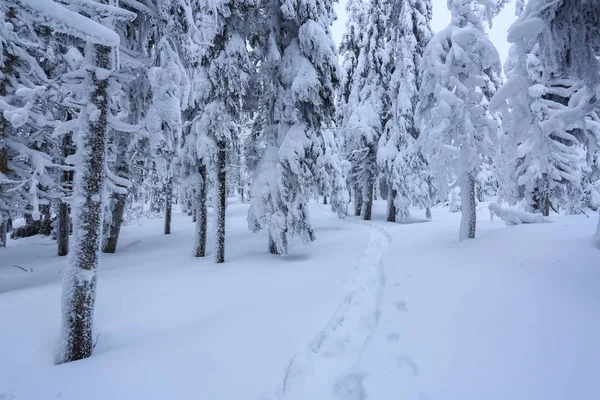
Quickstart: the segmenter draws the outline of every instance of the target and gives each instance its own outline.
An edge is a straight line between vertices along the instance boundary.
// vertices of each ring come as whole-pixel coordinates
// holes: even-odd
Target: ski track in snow
[[[371,231],[370,237],[364,251],[360,254],[348,280],[346,294],[325,327],[319,331],[303,350],[291,359],[280,380],[270,395],[266,396],[265,400],[363,400],[366,396],[363,383],[364,373],[358,367],[364,350],[377,328],[380,320],[380,308],[385,286],[385,273],[383,263],[383,256],[391,243],[391,234],[384,229],[372,224],[352,221],[350,222],[370,227]]]

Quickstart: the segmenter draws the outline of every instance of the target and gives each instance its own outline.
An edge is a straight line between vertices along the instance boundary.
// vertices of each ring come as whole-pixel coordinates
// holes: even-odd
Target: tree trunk
[[[59,206],[57,228],[57,250],[58,256],[64,256],[68,254],[69,250],[69,242],[71,230],[70,205],[61,199],[59,201]],[[65,134],[62,141],[62,156],[64,161],[74,153],[72,134]],[[61,177],[61,187],[68,192],[73,190],[73,171],[63,171]],[[68,120],[72,120],[72,115],[69,111],[68,116]]]
[[[115,253],[117,247],[120,230],[124,221],[124,214],[129,194],[129,190],[125,187],[121,185],[116,185],[128,191],[125,193],[112,193],[109,205],[111,214],[110,223],[103,233],[103,238],[102,251],[105,253]],[[129,159],[127,152],[132,139],[131,136],[123,132],[118,132],[117,155],[114,165],[115,173],[118,177],[129,180],[130,178],[130,170]]]
[[[227,159],[226,144],[223,140],[217,143],[217,176],[215,181],[216,185],[215,190],[217,197],[215,212],[216,235],[215,246],[215,263],[223,263],[225,259],[225,220],[226,212],[227,190],[226,178],[227,166]]]
[[[104,234],[102,248],[102,252],[107,253],[115,253],[117,247],[120,231],[124,218],[124,214],[127,198],[127,194],[121,193],[113,193],[111,196],[111,220]]]
[[[461,220],[461,224],[459,236],[459,242],[467,238],[475,238],[476,224],[476,210],[475,187],[475,179],[473,174],[466,174],[461,181],[461,209],[462,213]]]
[[[165,211],[164,230],[164,234],[166,235],[171,233],[172,206],[172,179],[169,175],[168,181],[165,188]]]
[[[363,195],[361,214],[363,220],[371,220],[372,215],[373,195],[374,187],[372,182],[366,185],[366,191]]]
[[[195,216],[196,220],[195,235],[195,242],[194,257],[204,257],[206,253],[207,227],[207,211],[206,200],[207,196],[206,185],[206,166],[199,160],[199,171],[201,182],[196,203]]]
[[[326,205],[328,204],[328,199],[327,195],[324,195],[323,198],[323,204]]]
[[[75,176],[73,212],[74,238],[64,275],[62,306],[62,347],[61,362],[73,361],[89,357],[93,348],[93,337],[92,326],[102,225],[103,206],[102,202],[105,176],[104,169],[106,151],[108,101],[107,89],[109,85],[108,76],[97,75],[94,68],[90,68],[82,85],[86,91],[86,106],[82,108],[80,116],[81,123],[78,135],[77,164],[77,172]],[[111,48],[97,44],[88,46],[86,56],[93,66],[106,70],[110,68],[113,57]]]
[[[7,242],[8,220],[8,216],[7,214],[4,214],[0,215],[0,249],[1,247],[5,247],[7,246]]]
[[[431,220],[432,219],[432,215],[430,207],[426,207],[425,214],[427,220]]]
[[[387,204],[387,213],[386,220],[389,222],[396,222],[396,216],[397,212],[395,204],[395,200],[397,193],[398,192],[394,189],[388,188],[387,195],[388,193]]]
[[[354,212],[355,216],[359,216],[361,215],[362,203],[362,194],[359,187],[358,186],[354,188]]]
[[[271,234],[269,232],[269,236],[268,249],[270,254],[276,255],[287,254],[287,237],[285,232],[281,232],[281,240],[283,248],[282,251],[278,251],[277,245]]]
[[[69,238],[71,231],[70,213],[70,209],[69,204],[61,200],[60,200],[58,212],[57,239],[57,252],[58,256],[66,256],[69,251]]]

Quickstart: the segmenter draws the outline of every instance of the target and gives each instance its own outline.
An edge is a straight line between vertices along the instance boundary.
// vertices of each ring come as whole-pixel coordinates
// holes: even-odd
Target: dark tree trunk
[[[61,199],[59,203],[57,233],[57,250],[58,256],[66,256],[69,251],[69,241],[71,230],[70,205]],[[63,137],[62,144],[62,155],[64,161],[65,159],[74,153],[72,138],[72,134],[67,134]],[[64,190],[69,191],[73,189],[73,171],[63,171],[61,177],[61,185]],[[70,112],[68,119],[72,119]]]
[[[359,188],[355,186],[354,191],[354,212],[355,216],[359,216],[361,215],[362,203],[362,194]]]
[[[197,220],[197,209],[195,208],[191,211],[192,221],[193,222],[195,223]]]
[[[270,233],[269,234],[269,238],[268,247],[269,253],[275,255],[286,254],[287,252],[287,237],[285,232],[281,232],[281,240],[283,248],[283,251],[280,252],[277,247],[277,245],[275,241],[272,237]]]
[[[6,247],[7,245],[7,241],[8,221],[8,216],[3,214],[0,218],[2,218],[2,220],[0,223],[0,247]]]
[[[194,257],[204,257],[206,253],[207,227],[207,211],[206,200],[207,196],[206,183],[207,183],[206,178],[207,173],[206,170],[206,165],[199,161],[199,171],[201,182],[200,188],[197,194],[198,196],[196,202],[195,216],[196,220]]]
[[[172,179],[170,176],[165,188],[165,211],[164,230],[164,234],[166,235],[171,233],[172,206]]]
[[[396,216],[397,212],[395,204],[395,200],[397,192],[396,190],[389,188],[388,188],[387,192],[388,196],[387,201],[387,211],[386,220],[389,222],[396,222]]]
[[[373,184],[371,183],[366,186],[366,193],[363,193],[363,199],[362,204],[361,215],[363,220],[371,220],[372,216],[373,194]]]
[[[129,191],[125,193],[112,193],[109,205],[111,214],[110,223],[105,229],[103,235],[102,252],[107,253],[115,253],[117,247],[120,230],[124,221],[124,217]],[[130,176],[130,168],[127,154],[127,150],[131,141],[131,137],[120,131],[117,146],[117,156],[114,165],[115,173],[118,177],[129,180]],[[116,185],[126,190],[128,189],[120,185]]]
[[[86,358],[91,355],[93,347],[93,337],[92,324],[95,299],[95,293],[101,236],[103,206],[102,202],[105,176],[104,167],[106,156],[107,123],[108,105],[108,79],[100,79],[93,69],[89,69],[83,85],[89,86],[86,102],[89,106],[83,108],[79,133],[79,140],[77,173],[75,177],[74,195],[77,205],[74,209],[73,221],[75,234],[63,282],[63,325],[61,362],[67,362]],[[101,69],[109,69],[111,65],[111,48],[100,45],[90,45],[88,59],[93,60],[93,65]],[[89,108],[97,110],[99,115],[90,115]]]
[[[470,239],[475,238],[476,228],[476,207],[475,184],[475,179],[473,174],[466,174],[461,183],[461,211],[462,211],[460,232],[459,237],[459,241],[470,237]]]
[[[121,193],[113,193],[111,196],[111,221],[107,228],[103,238],[102,252],[107,253],[115,253],[117,246],[121,227],[124,220],[124,214],[127,198],[127,194]]]
[[[323,198],[323,204],[326,205],[328,204],[328,199],[327,195],[324,195]]]
[[[426,207],[425,215],[427,220],[431,220],[432,219],[432,215],[430,207]]]
[[[61,200],[59,204],[58,214],[57,237],[57,250],[58,256],[66,256],[69,251],[69,238],[71,230],[70,223],[70,209],[69,204]]]
[[[227,190],[226,178],[227,166],[227,159],[226,144],[223,140],[217,143],[217,170],[215,193],[217,196],[217,202],[215,210],[216,237],[215,244],[215,263],[223,263],[225,259],[225,222],[226,212]]]

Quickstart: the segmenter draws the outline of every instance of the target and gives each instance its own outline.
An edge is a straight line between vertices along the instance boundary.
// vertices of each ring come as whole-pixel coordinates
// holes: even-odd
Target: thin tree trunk
[[[93,335],[92,326],[102,225],[103,206],[102,202],[105,176],[104,169],[106,151],[108,101],[107,89],[109,84],[108,77],[100,79],[93,68],[88,70],[86,79],[83,84],[88,89],[86,103],[89,105],[81,110],[81,127],[78,133],[78,162],[73,195],[75,201],[73,211],[74,239],[64,275],[62,307],[62,347],[61,362],[73,361],[89,357],[93,348]],[[99,45],[89,45],[87,58],[93,61],[93,65],[101,69],[110,69],[112,57],[110,47]]]
[[[70,205],[61,199],[60,198],[59,203],[57,234],[57,250],[58,256],[66,256],[69,251],[69,242],[71,231]],[[65,134],[62,141],[62,153],[63,161],[65,160],[74,153],[72,138],[72,134]],[[61,177],[61,185],[63,190],[70,191],[73,189],[73,171],[63,171]],[[70,112],[68,115],[68,120],[72,120],[72,116]]]
[[[127,194],[121,193],[113,193],[111,196],[111,221],[104,233],[102,248],[102,252],[107,253],[115,253],[117,246],[121,227],[124,220],[124,214],[127,198]]]
[[[363,220],[371,220],[372,217],[373,193],[374,186],[371,178],[371,183],[366,185],[366,191],[363,195],[362,207],[361,214]]]
[[[461,181],[461,209],[462,213],[461,220],[461,224],[459,236],[459,242],[467,238],[475,238],[476,226],[476,210],[475,187],[475,180],[473,174],[466,174]]]
[[[269,240],[268,245],[269,253],[274,255],[287,254],[287,236],[285,232],[281,232],[281,242],[283,247],[282,251],[278,251],[277,245],[271,234],[269,232]]]
[[[427,220],[431,220],[432,218],[432,213],[430,207],[426,207],[425,214]]]
[[[164,234],[166,235],[171,233],[172,206],[172,179],[173,178],[169,177],[165,189],[165,211],[164,230]]]
[[[223,140],[217,143],[217,172],[215,192],[217,196],[217,201],[215,211],[216,234],[215,247],[215,263],[223,263],[225,259],[225,218],[226,214],[227,186],[226,182],[227,162],[226,144]]]
[[[323,198],[323,204],[326,205],[328,204],[328,199],[327,195],[324,195]]]
[[[4,214],[0,215],[1,220],[0,223],[0,248],[2,247],[6,247],[7,245],[7,241],[8,221],[8,216],[7,214]]]
[[[196,219],[194,257],[204,257],[206,253],[207,227],[207,211],[206,200],[207,196],[206,185],[206,165],[199,161],[199,171],[201,182],[196,203],[196,207],[194,215]]]
[[[389,222],[396,222],[396,216],[397,212],[395,204],[395,200],[397,193],[398,192],[394,189],[388,188],[387,210],[387,214],[386,219]]]
[[[362,194],[359,187],[358,186],[354,188],[354,212],[355,216],[359,216],[361,215],[362,203]]]
[[[60,199],[58,214],[57,239],[57,252],[58,256],[66,256],[69,251],[69,238],[71,230],[70,223],[70,209],[69,204]]]

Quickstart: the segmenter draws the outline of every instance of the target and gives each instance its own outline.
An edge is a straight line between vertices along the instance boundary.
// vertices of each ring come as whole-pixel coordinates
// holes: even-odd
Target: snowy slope
[[[597,220],[583,216],[551,216],[552,223],[506,227],[502,221],[490,221],[485,205],[479,205],[478,239],[457,243],[459,215],[435,208],[433,221],[405,225],[334,218],[320,205],[311,206],[317,241],[309,246],[295,245],[286,258],[266,255],[266,237],[246,232],[246,205],[232,204],[228,211],[228,263],[220,265],[190,257],[193,227],[189,217],[175,213],[172,236],[162,236],[162,220],[146,220],[124,228],[117,254],[102,256],[96,313],[97,344],[92,358],[58,366],[52,365],[59,329],[60,272],[65,260],[54,256],[55,248],[48,239],[34,238],[10,242],[0,261],[0,398],[29,399],[270,399],[343,400],[366,399],[521,400],[597,399],[600,394],[600,270],[598,251],[590,242]],[[385,205],[377,202],[373,218],[382,220]]]

